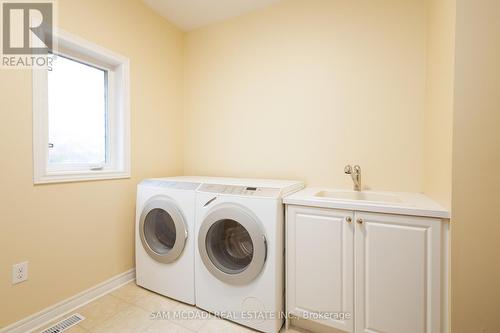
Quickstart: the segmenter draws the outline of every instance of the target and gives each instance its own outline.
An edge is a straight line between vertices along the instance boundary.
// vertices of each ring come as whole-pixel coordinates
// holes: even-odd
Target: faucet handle
[[[356,174],[360,174],[361,172],[361,167],[359,165],[355,165],[354,167],[354,171]]]
[[[345,174],[352,174],[352,166],[350,165],[346,165],[344,169]]]

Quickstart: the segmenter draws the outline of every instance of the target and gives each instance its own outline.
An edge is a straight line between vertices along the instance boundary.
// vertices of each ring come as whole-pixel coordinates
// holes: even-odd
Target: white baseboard
[[[345,331],[338,330],[332,327],[325,325],[309,320],[301,318],[295,318],[290,318],[290,327],[295,329],[299,328],[301,332],[307,333],[305,332],[326,333],[345,333]]]
[[[0,328],[0,333],[25,333],[30,332],[52,321],[57,318],[66,314],[128,283],[135,280],[135,269],[131,269],[131,270],[115,276],[110,279],[103,282],[78,294],[60,302],[41,311],[19,321],[1,329]]]

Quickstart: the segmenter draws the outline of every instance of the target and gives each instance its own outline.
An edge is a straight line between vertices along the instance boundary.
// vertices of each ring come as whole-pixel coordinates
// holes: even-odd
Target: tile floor
[[[233,323],[210,315],[204,311],[159,295],[139,287],[132,282],[74,311],[86,317],[82,322],[66,331],[68,333],[174,333],[250,333],[255,331]],[[170,311],[196,311],[189,314],[195,314],[196,319],[182,320],[151,319],[151,313],[167,312]],[[68,316],[68,315],[58,319],[35,332],[40,332]],[[285,333],[300,333],[296,330],[289,329]]]

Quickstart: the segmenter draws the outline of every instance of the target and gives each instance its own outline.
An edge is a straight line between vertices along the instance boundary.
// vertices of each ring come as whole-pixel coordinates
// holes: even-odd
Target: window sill
[[[34,175],[34,184],[47,184],[56,183],[75,182],[92,181],[103,180],[122,179],[126,179],[131,177],[130,172],[122,171],[110,170],[108,171],[105,170],[101,171],[91,171],[87,172],[77,171],[72,171],[52,173],[48,173],[44,175]]]

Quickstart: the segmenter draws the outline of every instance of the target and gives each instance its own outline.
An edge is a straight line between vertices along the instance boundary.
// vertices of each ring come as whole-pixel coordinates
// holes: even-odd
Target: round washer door
[[[198,236],[198,247],[201,258],[205,266],[215,277],[224,282],[232,284],[245,284],[250,282],[256,278],[262,270],[266,261],[267,247],[265,235],[259,222],[241,207],[233,205],[216,208],[207,215],[201,224]]]
[[[187,227],[183,215],[175,203],[167,197],[157,196],[147,201],[141,213],[139,227],[140,238],[144,248],[151,258],[161,263],[167,264],[173,262],[179,258],[185,246],[187,235]]]

